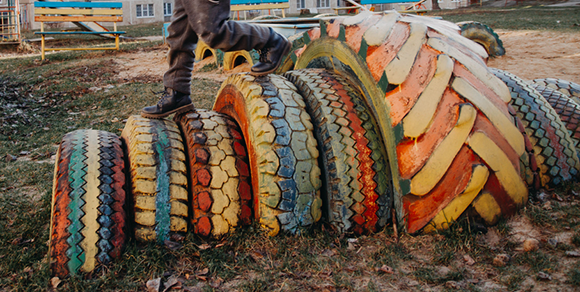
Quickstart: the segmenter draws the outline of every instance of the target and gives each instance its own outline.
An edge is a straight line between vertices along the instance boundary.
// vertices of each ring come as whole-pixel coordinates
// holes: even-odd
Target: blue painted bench
[[[41,40],[42,60],[45,60],[45,50],[119,50],[119,35],[126,33],[123,31],[117,31],[117,22],[123,22],[122,2],[58,2],[38,1],[34,2],[35,12],[35,21],[41,22],[41,31],[34,33],[42,36]],[[115,47],[104,47],[64,48],[46,48],[45,43],[45,35],[69,35],[71,34],[84,35],[98,35],[106,37],[115,37]],[[71,22],[88,31],[45,31],[44,22]],[[111,32],[96,22],[112,22],[115,28]]]
[[[231,4],[230,10],[233,12],[256,10],[264,10],[277,9],[281,9],[283,18],[285,17],[285,13],[284,9],[288,9],[290,7],[289,0],[269,0],[271,1],[265,0],[231,0],[230,4]]]

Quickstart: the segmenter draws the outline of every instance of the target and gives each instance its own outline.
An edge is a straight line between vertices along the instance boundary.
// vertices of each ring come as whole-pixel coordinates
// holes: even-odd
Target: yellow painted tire
[[[251,56],[257,54],[254,50],[253,52],[243,51],[234,51],[232,52],[225,52],[224,55],[223,66],[224,70],[231,70],[238,66],[239,66],[246,62],[251,65],[253,65],[257,59]]]
[[[282,69],[325,68],[337,71],[360,88],[381,130],[392,174],[397,218],[410,233],[447,227],[450,222],[457,219],[470,206],[476,208],[486,223],[493,224],[499,217],[513,214],[528,201],[528,188],[521,174],[520,157],[526,152],[524,138],[508,108],[511,97],[507,86],[492,74],[485,64],[486,52],[481,46],[460,35],[455,24],[426,17],[403,15],[394,12],[376,13],[364,12],[352,17],[339,17],[332,20],[322,20],[319,28],[308,31],[295,41],[296,50],[291,53]]]
[[[321,179],[317,159],[319,155],[313,133],[313,127],[301,96],[296,91],[296,87],[284,77],[275,75],[256,77],[246,74],[234,74],[222,83],[213,110],[232,116],[241,127],[248,150],[254,202],[254,212],[260,223],[270,231],[270,235],[275,235],[282,231],[295,232],[318,221],[321,216],[321,200],[320,195]]]
[[[130,116],[122,132],[122,137],[127,145],[130,179],[132,194],[136,239],[142,241],[155,241],[162,243],[167,240],[172,240],[171,236],[176,233],[183,233],[187,231],[188,206],[187,177],[186,158],[180,130],[174,122],[166,119],[149,119],[138,116]]]
[[[461,35],[483,46],[489,55],[489,56],[494,57],[505,55],[506,52],[503,43],[497,34],[488,26],[482,23],[473,21],[468,21],[464,22],[455,23],[461,28]]]
[[[217,63],[217,57],[216,50],[209,47],[207,44],[200,40],[199,39],[194,53],[195,55],[195,61],[201,61],[209,57],[214,57],[216,61],[216,65]]]
[[[194,232],[200,235],[218,237],[233,231],[237,226],[250,224],[252,219],[252,195],[247,152],[244,141],[239,128],[233,120],[227,116],[216,112],[198,109],[196,112],[175,116],[175,120],[184,134],[190,169],[191,197],[190,201],[192,209],[191,224]]]
[[[126,218],[124,209],[125,199],[125,166],[121,140],[117,135],[103,131],[91,130],[78,130],[64,135],[58,150],[55,163],[49,245],[50,270],[52,276],[63,277],[98,271],[101,267],[109,264],[115,259],[120,257],[126,239],[125,224]]]

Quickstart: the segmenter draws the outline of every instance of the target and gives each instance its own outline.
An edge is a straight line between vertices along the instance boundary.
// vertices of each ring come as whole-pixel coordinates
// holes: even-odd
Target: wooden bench
[[[421,9],[426,7],[422,4],[427,0],[418,0],[420,1],[414,0],[361,0],[360,4],[364,5],[371,4],[391,4],[408,3],[412,5],[405,6],[405,5],[401,6],[401,11],[398,12],[407,13],[412,13],[420,15],[423,15],[430,10],[425,9]]]
[[[289,0],[274,0],[270,1],[264,0],[265,1],[259,0],[231,0],[230,5],[231,3],[230,11],[235,12],[244,11],[244,20],[245,18],[245,11],[256,10],[262,10],[281,9],[282,13],[282,17],[285,18],[285,13],[284,9],[289,9],[290,5],[289,4]],[[239,13],[238,15],[238,21],[239,19]]]
[[[119,50],[119,35],[126,33],[123,31],[117,31],[117,22],[123,22],[122,2],[60,2],[34,1],[35,12],[35,21],[41,22],[41,31],[34,33],[42,35],[41,44],[42,60],[45,60],[45,50],[51,50],[55,51],[62,50]],[[45,43],[45,35],[70,35],[72,34],[83,35],[99,35],[105,37],[115,37],[115,47],[95,47],[73,48],[46,48]],[[44,22],[72,22],[82,27],[90,31],[45,31]],[[113,22],[114,31],[109,31],[95,22]],[[90,28],[95,26],[97,29]]]

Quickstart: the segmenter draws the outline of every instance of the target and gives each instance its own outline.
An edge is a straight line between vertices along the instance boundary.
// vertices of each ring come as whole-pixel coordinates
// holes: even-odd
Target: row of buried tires
[[[411,234],[443,227],[467,212],[491,225],[501,217],[513,214],[527,202],[529,189],[552,186],[577,177],[580,166],[576,148],[578,104],[570,99],[578,97],[576,85],[559,80],[535,80],[533,86],[506,72],[487,68],[484,61],[488,54],[478,45],[459,35],[454,24],[392,12],[321,21],[320,26],[294,39],[293,50],[283,64],[280,74],[256,78],[246,74],[231,75],[222,85],[212,111],[200,110],[168,120],[152,120],[134,116],[129,118],[121,137],[101,131],[81,130],[70,133],[63,138],[56,163],[50,237],[51,271],[58,276],[90,272],[119,256],[128,234],[139,240],[161,242],[180,240],[187,231],[210,237],[222,236],[256,219],[273,235],[282,231],[294,233],[319,221],[325,221],[339,232],[362,234],[379,231],[395,219]],[[570,97],[549,90],[553,87],[570,90]],[[551,92],[545,99],[534,86],[542,92]]]

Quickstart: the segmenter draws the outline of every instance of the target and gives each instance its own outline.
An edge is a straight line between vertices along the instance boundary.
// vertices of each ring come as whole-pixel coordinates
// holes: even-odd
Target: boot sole
[[[250,75],[258,77],[259,76],[263,76],[274,72],[281,66],[282,62],[282,58],[288,54],[292,46],[292,43],[289,42],[285,50],[281,56],[281,59],[277,66],[273,68],[270,70],[262,72],[255,72],[251,70]]]
[[[141,112],[141,116],[145,118],[157,119],[161,119],[166,117],[174,113],[179,114],[191,111],[195,111],[195,108],[192,103],[187,105],[183,106],[168,112],[159,114],[153,114],[145,113]]]

